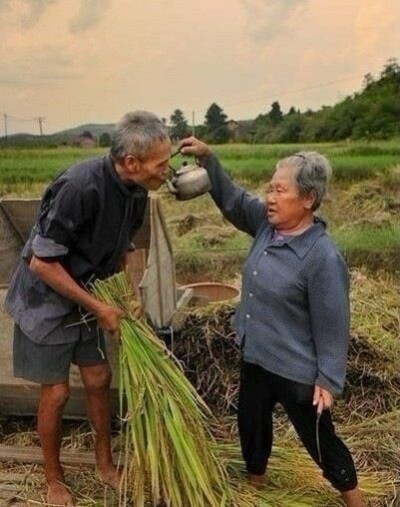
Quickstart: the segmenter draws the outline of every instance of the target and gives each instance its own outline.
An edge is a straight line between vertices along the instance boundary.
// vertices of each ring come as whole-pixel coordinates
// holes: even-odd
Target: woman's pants
[[[317,420],[316,407],[312,405],[314,387],[286,379],[265,370],[258,365],[242,362],[238,420],[241,445],[243,457],[246,464],[247,471],[252,474],[261,475],[265,472],[272,448],[273,432],[272,414],[276,403],[280,403],[286,412],[303,444],[312,458],[323,471],[323,476],[331,483],[333,487],[342,492],[349,491],[357,487],[357,475],[350,452],[340,438],[336,435],[329,410],[324,410],[319,420],[317,437]]]

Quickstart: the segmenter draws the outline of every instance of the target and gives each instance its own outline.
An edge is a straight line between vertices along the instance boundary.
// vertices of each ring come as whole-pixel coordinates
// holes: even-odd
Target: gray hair
[[[287,167],[291,168],[295,171],[294,176],[299,193],[303,197],[313,196],[315,199],[312,208],[313,212],[318,209],[327,191],[329,180],[332,174],[332,169],[330,164],[326,157],[316,152],[311,152],[301,151],[292,156],[287,157],[279,161],[276,168]]]
[[[111,146],[110,151],[111,155],[114,160],[120,160],[128,155],[132,155],[138,158],[144,158],[151,149],[155,142],[164,140],[169,138],[167,127],[157,116],[152,113],[145,111],[136,111],[125,114],[117,124],[111,140]]]

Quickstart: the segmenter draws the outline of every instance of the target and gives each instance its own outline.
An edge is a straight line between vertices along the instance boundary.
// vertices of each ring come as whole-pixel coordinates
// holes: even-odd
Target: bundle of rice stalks
[[[94,294],[103,301],[126,311],[126,317],[121,320],[120,380],[120,407],[127,406],[122,415],[125,425],[124,502],[130,494],[136,507],[144,506],[150,498],[155,506],[161,501],[174,507],[201,506],[223,506],[227,502],[229,493],[225,468],[221,466],[212,449],[213,438],[208,428],[207,418],[212,419],[208,409],[185,376],[179,364],[145,322],[132,318],[132,295],[128,280],[123,272],[105,281],[96,282],[93,288]]]

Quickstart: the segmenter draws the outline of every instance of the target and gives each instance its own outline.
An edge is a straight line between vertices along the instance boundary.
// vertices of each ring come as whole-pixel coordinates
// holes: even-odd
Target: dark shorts
[[[22,332],[19,326],[15,325],[14,330],[13,353],[13,358],[14,376],[23,378],[30,381],[42,384],[51,384],[62,383],[69,380],[70,363],[83,366],[107,363],[107,359],[104,335],[101,330],[89,337],[85,336],[83,340],[84,332],[78,342],[52,345],[35,343]]]

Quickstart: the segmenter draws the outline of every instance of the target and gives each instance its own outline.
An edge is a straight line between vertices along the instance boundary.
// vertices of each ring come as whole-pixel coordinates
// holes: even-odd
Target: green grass
[[[393,141],[383,141],[371,143],[364,142],[352,143],[328,143],[303,145],[291,144],[259,145],[229,144],[212,147],[220,157],[224,166],[236,177],[257,183],[265,180],[271,175],[278,160],[302,150],[310,150],[319,151],[327,156],[331,162],[334,170],[334,179],[338,181],[356,181],[369,178],[380,172],[388,172],[396,165],[400,163],[400,147]],[[5,148],[0,149],[0,185],[18,185],[47,182],[64,169],[71,165],[87,158],[103,154],[106,150],[101,148],[86,150],[78,148],[61,147],[44,149],[27,149]],[[176,159],[174,165],[180,162]]]
[[[400,225],[393,226],[375,227],[360,227],[344,226],[333,231],[332,235],[336,242],[343,251],[354,249],[376,252],[397,247],[399,250],[399,263],[400,261]]]

